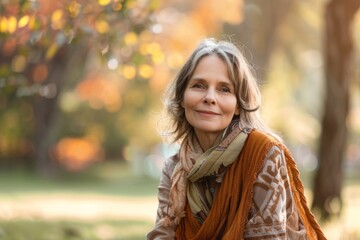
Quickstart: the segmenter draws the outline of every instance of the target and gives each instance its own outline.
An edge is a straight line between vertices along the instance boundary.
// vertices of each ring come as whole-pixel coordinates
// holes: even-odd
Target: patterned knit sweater
[[[271,137],[258,131],[251,132],[237,161],[226,169],[215,176],[199,180],[196,184],[207,193],[211,192],[213,200],[208,203],[209,211],[208,216],[201,213],[194,215],[187,204],[186,216],[176,228],[160,226],[158,220],[162,215],[163,206],[167,205],[171,175],[177,160],[176,157],[169,159],[165,164],[158,194],[159,202],[157,222],[156,227],[147,235],[148,239],[280,239],[325,239],[319,226],[307,206],[303,187],[294,161],[286,147]]]

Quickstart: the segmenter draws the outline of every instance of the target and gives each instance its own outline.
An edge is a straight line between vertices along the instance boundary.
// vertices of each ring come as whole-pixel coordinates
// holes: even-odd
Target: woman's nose
[[[204,103],[209,104],[215,104],[216,102],[215,94],[214,90],[209,89],[206,94],[204,98]]]

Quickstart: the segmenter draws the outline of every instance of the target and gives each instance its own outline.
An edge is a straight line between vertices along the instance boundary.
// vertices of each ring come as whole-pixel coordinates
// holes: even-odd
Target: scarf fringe
[[[161,226],[167,227],[171,227],[175,226],[173,221],[171,220],[169,216],[166,216],[160,220],[159,223]]]
[[[161,226],[168,227],[174,227],[179,224],[180,224],[181,219],[185,217],[186,215],[186,211],[182,211],[175,213],[172,217],[168,215],[164,216],[159,222]]]
[[[180,211],[182,212],[178,212],[175,217],[174,221],[175,225],[178,225],[180,223],[181,219],[185,217],[186,215],[186,211]]]

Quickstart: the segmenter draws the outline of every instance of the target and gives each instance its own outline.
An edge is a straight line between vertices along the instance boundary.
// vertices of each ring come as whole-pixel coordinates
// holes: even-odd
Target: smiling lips
[[[196,110],[196,112],[197,112],[204,115],[221,115],[215,112],[202,110]]]

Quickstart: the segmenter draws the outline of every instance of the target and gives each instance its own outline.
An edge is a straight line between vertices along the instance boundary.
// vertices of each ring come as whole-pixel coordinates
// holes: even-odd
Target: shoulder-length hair
[[[192,76],[196,67],[201,59],[210,55],[216,55],[224,62],[227,67],[228,75],[230,79],[234,84],[237,101],[237,106],[239,109],[239,115],[234,117],[239,117],[239,127],[242,129],[248,128],[262,130],[266,132],[270,132],[269,128],[264,124],[260,117],[259,110],[261,106],[261,95],[257,81],[253,74],[249,65],[241,52],[233,43],[226,41],[217,41],[211,38],[207,38],[202,41],[189,57],[179,72],[174,80],[169,86],[166,92],[165,99],[165,105],[167,112],[170,116],[173,128],[171,132],[174,142],[178,141],[191,134],[194,134],[194,130],[185,117],[185,111],[182,105],[184,97],[184,93],[188,83]]]

